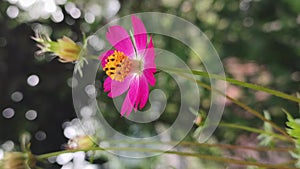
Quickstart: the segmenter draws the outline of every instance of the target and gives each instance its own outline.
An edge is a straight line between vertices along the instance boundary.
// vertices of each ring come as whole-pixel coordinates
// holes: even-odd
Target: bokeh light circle
[[[27,79],[27,81],[28,85],[33,87],[37,85],[38,85],[39,81],[39,77],[38,76],[33,74],[34,75],[30,75]]]
[[[38,111],[32,110],[28,110],[25,114],[26,119],[30,120],[31,121],[36,119],[38,115],[37,112]]]
[[[2,113],[3,117],[7,118],[8,119],[12,118],[12,116],[13,118],[15,114],[15,110],[12,108],[7,108],[3,110]]]

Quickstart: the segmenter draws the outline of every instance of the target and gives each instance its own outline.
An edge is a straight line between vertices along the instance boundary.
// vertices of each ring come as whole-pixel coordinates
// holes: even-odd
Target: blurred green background
[[[136,0],[132,1],[124,0],[19,0],[0,0],[0,7],[0,142],[3,150],[10,150],[18,147],[20,133],[27,131],[32,134],[32,152],[38,154],[60,150],[63,144],[68,140],[64,135],[64,125],[76,117],[73,107],[71,89],[71,79],[73,71],[73,64],[62,64],[50,56],[37,56],[33,53],[38,49],[31,38],[36,30],[49,33],[54,40],[65,35],[70,37],[75,41],[82,41],[82,32],[90,36],[101,27],[113,19],[134,13],[155,11],[177,15],[191,22],[200,28],[211,41],[218,53],[223,63],[227,76],[240,80],[258,84],[291,94],[295,94],[300,88],[300,0],[294,0],[200,0]],[[285,108],[295,116],[299,117],[297,104],[293,103],[263,93],[228,85],[228,95],[238,99],[259,111],[268,110],[276,123],[284,127],[286,119],[280,108]],[[222,120],[228,123],[239,123],[261,129],[263,123],[248,113],[228,101]],[[245,132],[219,128],[214,135],[216,142],[235,144],[241,143],[252,145],[251,139],[256,140],[255,136]],[[163,42],[165,48],[180,55],[185,56],[190,65],[197,64],[183,51],[178,51],[178,43],[170,41]],[[209,110],[209,91],[204,91],[201,100],[201,109],[205,111]],[[167,124],[172,124],[173,114],[161,116],[160,121]],[[110,118],[118,118],[119,114],[115,112]],[[172,93],[175,87],[170,87],[168,92]],[[173,99],[174,104],[180,100]]]

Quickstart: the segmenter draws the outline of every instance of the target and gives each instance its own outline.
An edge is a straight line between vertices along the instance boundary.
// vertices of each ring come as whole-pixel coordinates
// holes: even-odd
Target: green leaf
[[[284,113],[286,113],[288,122],[287,120],[286,125],[289,127],[287,128],[286,129],[287,133],[293,138],[294,138],[296,144],[296,148],[295,151],[291,151],[289,152],[292,157],[298,160],[297,161],[295,164],[296,167],[300,168],[300,125],[299,121],[300,119],[294,119],[289,112],[284,109],[282,109]]]

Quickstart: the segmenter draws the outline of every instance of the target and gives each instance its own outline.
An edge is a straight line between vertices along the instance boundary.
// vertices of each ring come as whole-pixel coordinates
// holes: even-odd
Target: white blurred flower
[[[100,168],[98,166],[94,164],[90,164],[89,162],[85,160],[85,153],[81,151],[82,152],[70,153],[65,153],[60,155],[56,158],[56,162],[61,165],[62,165],[61,169],[96,169]]]

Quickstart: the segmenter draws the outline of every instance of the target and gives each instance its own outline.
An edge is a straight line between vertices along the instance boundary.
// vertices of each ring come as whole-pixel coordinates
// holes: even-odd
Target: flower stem
[[[286,141],[287,139],[288,141],[287,137],[274,133],[270,132],[267,132],[263,130],[257,129],[250,127],[240,125],[236,124],[222,123],[218,124],[221,126],[233,128],[245,130],[256,133],[262,134],[266,134],[275,138]]]
[[[179,143],[174,141],[165,142],[153,141],[140,141],[122,140],[104,140],[103,142],[115,143],[130,144],[148,144],[146,145],[153,144],[164,144],[176,146],[184,146],[203,147],[215,147],[227,149],[245,149],[257,151],[274,151],[287,152],[295,149],[293,148],[295,147],[276,147],[272,148],[260,147],[255,147],[235,145],[223,144],[215,144],[201,143],[195,142],[183,141]]]
[[[254,84],[249,83],[226,77],[221,76],[216,74],[211,74],[206,72],[194,70],[190,70],[193,74],[205,77],[212,78],[225,81],[236,85],[248,88],[259,91],[262,91],[273,95],[285,99],[295,102],[300,103],[300,98],[295,97],[279,91],[270,89],[265,87]],[[158,69],[184,73],[190,73],[190,71],[182,69],[170,68],[169,68],[162,67]]]

